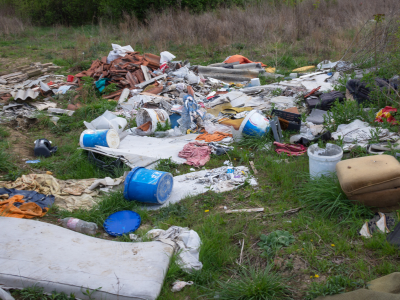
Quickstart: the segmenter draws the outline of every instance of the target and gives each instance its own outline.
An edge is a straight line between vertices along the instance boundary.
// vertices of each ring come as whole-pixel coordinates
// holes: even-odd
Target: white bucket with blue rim
[[[247,115],[242,122],[240,126],[239,130],[235,130],[234,131],[232,127],[233,136],[235,140],[239,140],[242,138],[242,134],[253,136],[262,136],[268,133],[270,129],[270,123],[268,119],[258,111],[254,110],[247,114]]]
[[[118,133],[114,129],[100,130],[93,130],[89,129],[83,131],[80,137],[80,146],[83,148],[88,147],[92,148],[96,146],[100,146],[112,148],[117,149],[120,143],[120,139]]]

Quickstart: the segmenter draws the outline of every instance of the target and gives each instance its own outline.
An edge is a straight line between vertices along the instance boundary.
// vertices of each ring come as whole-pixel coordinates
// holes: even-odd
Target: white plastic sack
[[[15,300],[13,296],[12,296],[8,293],[2,289],[0,287],[0,299],[5,300]],[[185,285],[182,286],[178,291],[182,289],[186,284],[189,284],[185,282],[184,281]],[[181,284],[177,286],[177,288],[181,286],[183,284]],[[174,285],[173,289],[175,287]],[[175,286],[175,283],[174,284]]]
[[[160,64],[164,64],[163,63],[172,61],[172,60],[177,57],[175,56],[169,52],[168,51],[164,51],[160,53]]]
[[[201,241],[199,235],[195,231],[190,229],[177,226],[172,226],[166,231],[159,229],[155,229],[151,230],[147,233],[147,237],[163,242],[170,245],[174,245],[175,251],[179,252],[178,253],[178,259],[177,263],[184,271],[189,273],[194,270],[201,270],[203,265],[199,260],[199,250],[201,245]]]
[[[232,134],[231,127],[220,124],[215,124],[212,122],[208,120],[204,121],[204,127],[206,132],[210,134],[212,134],[217,131],[225,133]]]
[[[187,75],[186,74],[185,78],[188,82],[190,84],[198,84],[200,81],[200,77],[196,75],[195,74],[194,72],[190,71],[189,71]]]
[[[113,50],[111,51],[110,52],[107,58],[107,62],[108,64],[112,62],[112,61],[121,57],[125,56],[127,52],[134,52],[133,48],[129,45],[125,46],[121,46],[117,44],[112,44],[112,46]]]
[[[189,73],[189,69],[187,67],[183,67],[181,68],[176,71],[172,72],[172,75],[178,78],[185,78]]]
[[[107,110],[104,114],[95,119],[91,122],[89,123],[85,121],[84,120],[84,125],[88,128],[86,129],[96,130],[109,129],[113,129],[119,133],[119,134],[123,132],[123,131],[127,125],[127,120],[124,118],[118,117],[113,114],[109,111]]]

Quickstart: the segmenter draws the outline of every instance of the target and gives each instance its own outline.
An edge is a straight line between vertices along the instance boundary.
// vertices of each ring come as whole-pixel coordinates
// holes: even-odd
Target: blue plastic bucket
[[[91,129],[83,131],[80,137],[80,145],[82,148],[85,147],[95,147],[96,145],[101,146],[112,148],[116,148],[115,149],[119,147],[120,139],[118,134],[115,130],[111,129],[103,130],[89,130]]]
[[[264,135],[269,132],[270,128],[270,124],[268,119],[266,117],[254,110],[247,115],[241,124],[240,129],[239,127],[239,132],[247,135],[256,136],[260,136]]]
[[[141,202],[152,204],[162,204],[171,196],[173,185],[173,176],[169,173],[155,170],[151,170],[140,167],[136,167],[126,177],[124,185],[124,198],[129,201],[135,200]]]

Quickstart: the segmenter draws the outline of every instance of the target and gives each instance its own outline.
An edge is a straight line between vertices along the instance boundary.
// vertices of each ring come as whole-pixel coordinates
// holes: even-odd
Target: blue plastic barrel
[[[129,201],[135,200],[141,202],[152,204],[162,204],[170,197],[173,186],[173,176],[169,173],[155,170],[151,170],[140,167],[135,167],[126,177],[124,185],[124,198]]]
[[[95,147],[96,145],[101,146],[112,148],[116,148],[115,149],[119,147],[120,139],[118,134],[115,130],[111,129],[103,130],[89,130],[91,129],[83,131],[80,137],[80,146],[83,147]]]

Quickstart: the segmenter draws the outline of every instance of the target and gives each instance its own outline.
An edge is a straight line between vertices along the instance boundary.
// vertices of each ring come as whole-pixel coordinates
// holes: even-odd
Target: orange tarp
[[[29,202],[25,203],[22,195],[17,195],[7,199],[9,200],[0,201],[0,216],[4,217],[25,218],[29,219],[36,217],[42,217],[48,212],[43,210],[39,205],[33,202]],[[23,203],[18,207],[15,206],[14,203]]]
[[[200,135],[195,139],[198,140],[205,140],[205,142],[215,142],[220,141],[227,137],[232,137],[232,134],[216,131],[214,134],[205,133]]]
[[[228,63],[239,62],[241,64],[254,63],[258,63],[262,65],[262,67],[267,67],[267,65],[266,65],[261,62],[254,62],[245,57],[241,55],[232,55],[234,56],[230,56],[226,61],[225,59],[224,63]]]

